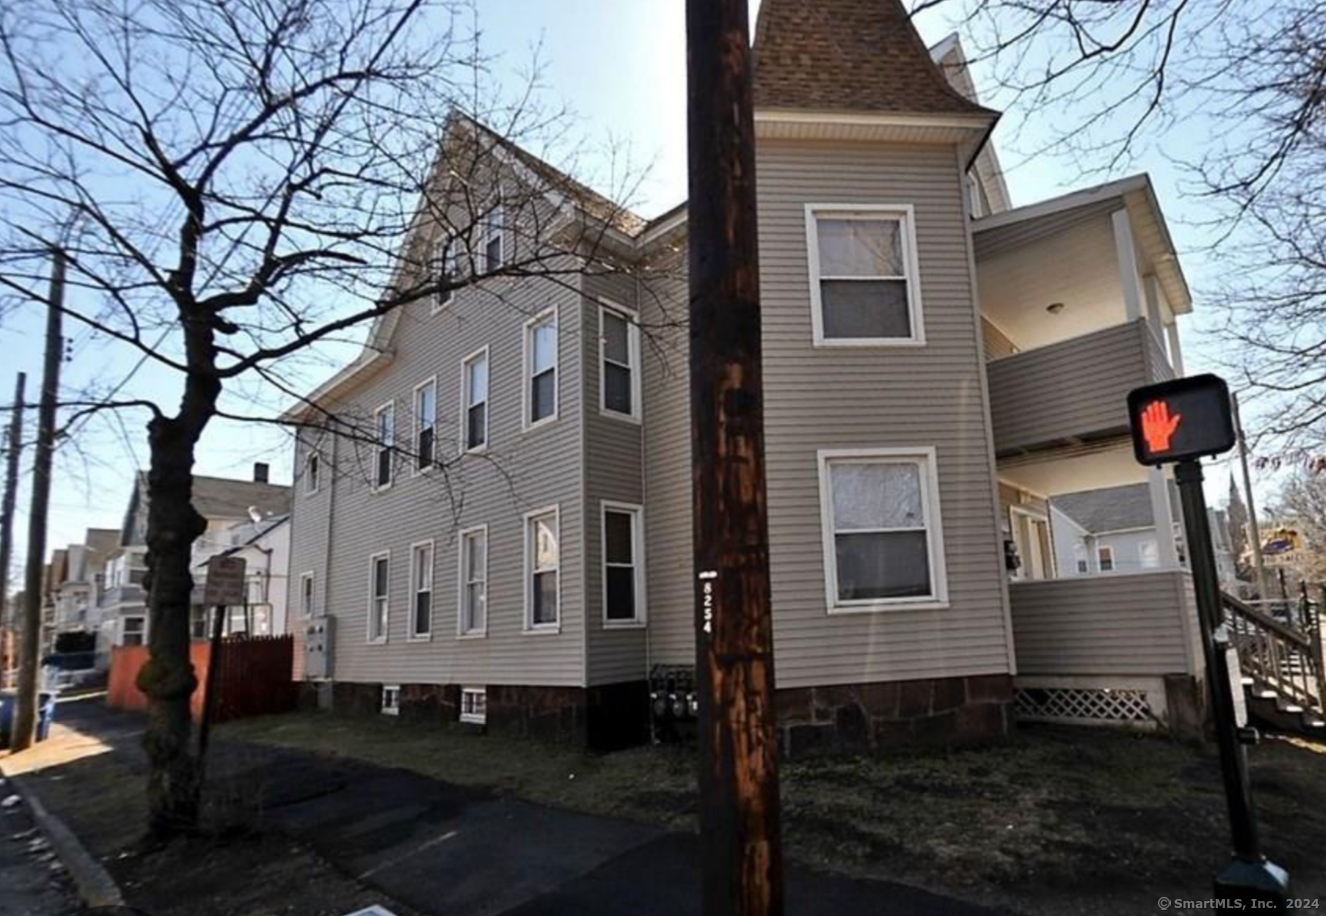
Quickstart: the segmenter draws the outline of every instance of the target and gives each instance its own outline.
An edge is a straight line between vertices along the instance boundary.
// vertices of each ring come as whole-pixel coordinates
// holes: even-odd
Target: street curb
[[[121,890],[106,870],[82,844],[71,830],[57,817],[47,810],[25,778],[7,775],[7,780],[26,805],[33,818],[68,871],[83,902],[88,908],[105,907],[122,907],[126,904]]]

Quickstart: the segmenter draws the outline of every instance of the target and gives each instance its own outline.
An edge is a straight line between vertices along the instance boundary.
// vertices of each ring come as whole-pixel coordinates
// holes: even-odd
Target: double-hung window
[[[1098,559],[1098,567],[1101,572],[1112,572],[1115,568],[1114,552],[1112,547],[1107,545],[1103,545],[1098,547],[1097,555]]]
[[[389,614],[389,596],[390,556],[388,552],[373,555],[370,559],[369,584],[369,600],[367,630],[367,640],[371,643],[385,643],[387,639]]]
[[[449,305],[455,299],[453,286],[459,274],[457,241],[449,237],[444,237],[436,242],[433,248],[430,269],[435,288],[432,310],[434,314]]]
[[[436,419],[437,389],[436,380],[431,378],[415,388],[414,393],[415,450],[416,468],[419,471],[430,469],[435,462]]]
[[[642,551],[643,539],[641,506],[605,502],[603,506],[602,531],[604,624],[609,627],[642,624],[645,619]]]
[[[122,630],[122,645],[129,646],[136,646],[145,644],[146,638],[146,617],[123,617]]]
[[[554,629],[559,625],[559,539],[559,511],[555,507],[526,515],[525,553],[526,583],[526,625],[529,630]]]
[[[374,472],[374,484],[376,489],[385,489],[391,486],[393,479],[395,444],[395,403],[389,403],[380,407],[375,413],[376,445],[376,458]]]
[[[941,606],[947,599],[943,544],[933,449],[904,450],[881,449],[873,450],[826,450],[819,453],[827,597],[830,611],[872,610],[895,606]]]
[[[489,351],[486,347],[464,359],[462,367],[462,410],[461,425],[464,451],[478,451],[486,447],[488,438]]]
[[[315,593],[315,573],[310,571],[302,574],[300,580],[299,605],[299,615],[301,619],[307,619],[313,616]]]
[[[431,635],[433,582],[434,574],[434,543],[430,540],[411,545],[411,602],[410,639],[428,639]]]
[[[912,209],[909,205],[863,206],[807,204],[806,213],[814,344],[824,346],[900,345],[925,343]]]
[[[480,636],[486,634],[487,530],[487,526],[479,526],[460,532],[460,590],[459,603],[460,609],[459,636]]]
[[[496,205],[487,215],[484,222],[484,260],[486,273],[492,273],[501,269],[505,263],[505,211],[501,205]]]
[[[558,405],[558,333],[557,314],[555,309],[549,309],[529,321],[525,327],[525,395],[526,407],[525,426],[530,427],[556,418]]]
[[[606,413],[630,419],[639,419],[639,327],[625,312],[606,306],[600,306],[600,334],[602,351],[601,380],[601,409]]]

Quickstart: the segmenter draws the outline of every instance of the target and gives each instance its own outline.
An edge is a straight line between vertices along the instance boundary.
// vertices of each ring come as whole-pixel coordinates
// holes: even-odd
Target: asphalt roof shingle
[[[1090,533],[1101,533],[1151,527],[1155,525],[1148,484],[1133,484],[1054,496],[1051,501],[1054,506]],[[1172,509],[1176,519],[1182,518],[1175,486],[1169,485]]]
[[[970,100],[953,88],[933,60],[900,0],[764,0],[759,14],[754,45],[755,57],[754,96],[756,106],[780,109],[942,114],[997,114]]]

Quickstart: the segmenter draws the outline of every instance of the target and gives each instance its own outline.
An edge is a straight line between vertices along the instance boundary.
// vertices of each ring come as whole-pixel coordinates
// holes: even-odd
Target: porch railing
[[[1230,627],[1238,652],[1241,671],[1257,695],[1277,699],[1287,711],[1323,711],[1323,700],[1326,696],[1326,670],[1324,666],[1319,616],[1314,609],[1305,608],[1303,619],[1307,625],[1304,630],[1286,623],[1227,594],[1222,594],[1223,619]]]

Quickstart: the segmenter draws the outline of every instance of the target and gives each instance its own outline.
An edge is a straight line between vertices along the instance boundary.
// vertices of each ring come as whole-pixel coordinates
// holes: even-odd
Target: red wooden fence
[[[287,635],[271,637],[234,636],[222,639],[216,682],[217,702],[214,721],[218,722],[290,711],[295,707],[295,685],[292,679],[293,637]],[[147,710],[148,698],[136,687],[137,676],[148,658],[147,646],[121,646],[113,649],[108,685],[108,705],[120,709]],[[210,664],[210,643],[201,640],[190,643],[190,655],[198,685],[191,698],[191,715],[198,722],[202,712],[208,668]]]

